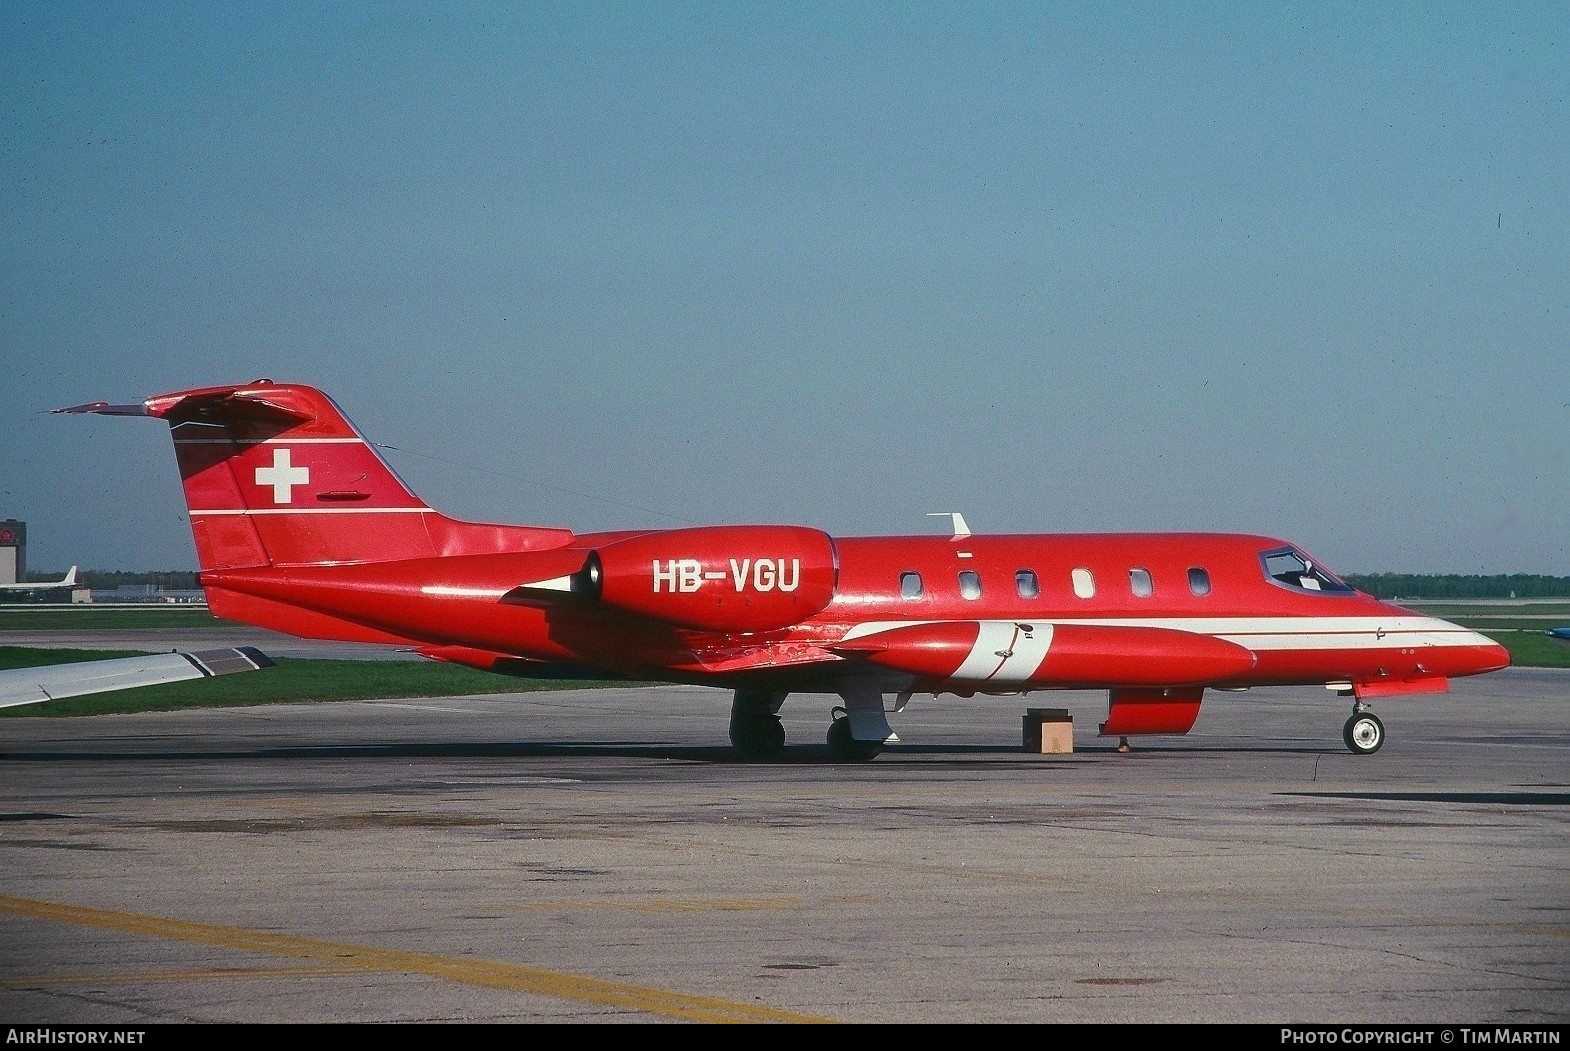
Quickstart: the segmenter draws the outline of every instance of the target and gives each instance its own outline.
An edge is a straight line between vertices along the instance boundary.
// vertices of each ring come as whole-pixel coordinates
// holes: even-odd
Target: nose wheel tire
[[[1385,732],[1381,721],[1369,712],[1356,713],[1348,719],[1343,728],[1344,741],[1349,750],[1356,754],[1367,755],[1377,752],[1384,742]]]

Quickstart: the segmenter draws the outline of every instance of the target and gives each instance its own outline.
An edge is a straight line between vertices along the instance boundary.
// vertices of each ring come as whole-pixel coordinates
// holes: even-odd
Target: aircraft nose
[[[1465,644],[1455,647],[1449,658],[1450,669],[1448,673],[1453,676],[1464,676],[1488,673],[1510,667],[1512,660],[1509,651],[1502,645],[1479,633],[1473,632]]]
[[[1488,645],[1479,647],[1477,673],[1484,673],[1503,669],[1509,667],[1511,663],[1511,656],[1509,652],[1503,645],[1492,642]]]
[[[1506,647],[1471,627],[1437,619],[1430,622],[1430,626],[1441,631],[1443,636],[1436,649],[1425,651],[1423,663],[1437,671],[1443,666],[1442,674],[1455,677],[1483,674],[1508,668],[1512,663],[1510,652]]]

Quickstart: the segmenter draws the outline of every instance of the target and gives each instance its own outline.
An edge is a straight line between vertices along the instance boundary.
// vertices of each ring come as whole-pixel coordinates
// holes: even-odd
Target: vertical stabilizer
[[[201,569],[205,571],[273,566],[328,565],[462,554],[533,550],[565,544],[573,535],[567,530],[458,522],[437,513],[412,493],[327,395],[312,387],[259,380],[247,385],[203,388],[157,395],[134,407],[96,403],[56,411],[149,416],[165,420],[170,426]]]

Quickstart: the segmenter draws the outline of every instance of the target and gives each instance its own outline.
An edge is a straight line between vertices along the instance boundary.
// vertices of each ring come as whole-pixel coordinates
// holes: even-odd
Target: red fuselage
[[[463,522],[438,513],[408,489],[329,397],[314,387],[259,382],[174,392],[129,405],[95,403],[61,411],[153,416],[170,424],[209,606],[218,615],[304,637],[400,645],[436,659],[516,674],[571,672],[727,686],[735,691],[731,738],[752,755],[774,754],[782,740],[776,709],[788,691],[835,693],[845,699],[852,733],[830,740],[870,747],[896,738],[883,717],[883,692],[1019,693],[1055,689],[1106,689],[1110,714],[1102,733],[1184,733],[1192,725],[1205,689],[1318,683],[1363,698],[1444,690],[1450,678],[1496,670],[1510,663],[1505,650],[1481,634],[1357,593],[1296,545],[1263,535],[1197,533],[970,535],[955,515],[956,536],[835,537],[800,525],[740,525],[576,535],[567,529]],[[1374,751],[1382,738],[1366,725],[1356,749]]]

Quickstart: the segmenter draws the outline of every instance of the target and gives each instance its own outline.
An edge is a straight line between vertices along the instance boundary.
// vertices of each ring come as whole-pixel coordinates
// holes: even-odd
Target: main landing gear
[[[1360,701],[1355,701],[1353,714],[1343,726],[1343,739],[1349,750],[1358,755],[1369,755],[1378,751],[1384,742],[1385,732],[1381,721]]]
[[[852,728],[847,709],[837,705],[832,711],[832,719],[827,735],[827,742],[831,756],[840,761],[866,761],[874,758],[883,751],[883,741],[857,741],[852,735]]]
[[[867,761],[879,755],[886,745],[899,740],[887,720],[881,692],[875,683],[853,681],[842,685],[840,694],[845,706],[836,706],[827,736],[828,749],[833,758],[840,761]],[[788,694],[760,689],[738,689],[734,691],[729,727],[731,745],[742,757],[751,760],[767,760],[781,757],[787,734],[778,713]]]
[[[734,694],[729,729],[731,745],[746,759],[770,759],[778,757],[783,751],[786,737],[784,726],[777,714],[787,694],[758,690],[737,689]]]
[[[831,757],[838,761],[868,761],[879,755],[887,744],[897,743],[899,739],[887,720],[881,687],[873,680],[851,679],[840,682],[838,692],[845,705],[833,708],[827,743]]]

